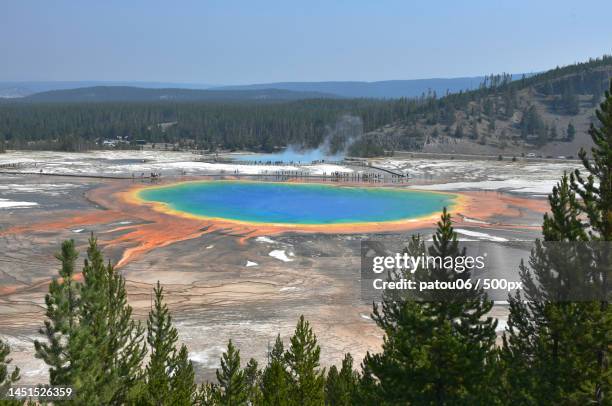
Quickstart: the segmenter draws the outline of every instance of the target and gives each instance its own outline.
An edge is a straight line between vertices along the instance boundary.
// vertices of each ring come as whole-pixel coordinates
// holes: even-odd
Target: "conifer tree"
[[[335,405],[341,395],[339,387],[339,373],[337,367],[333,364],[329,369],[326,379],[325,392],[325,405]]]
[[[263,404],[263,395],[261,389],[261,384],[262,374],[258,367],[258,363],[255,359],[251,358],[247,364],[244,369],[245,377],[248,389],[248,403],[254,406]]]
[[[83,283],[74,283],[74,262],[77,257],[73,242],[64,242],[59,258],[62,262],[61,280],[54,280],[50,285],[47,297],[47,319],[41,333],[47,337],[47,343],[35,342],[37,355],[49,365],[51,385],[73,385],[77,397],[72,402],[76,404],[115,404],[128,402],[141,381],[141,363],[146,351],[143,341],[143,328],[131,319],[131,308],[127,303],[124,278],[109,264],[105,266],[104,261],[96,240],[92,234],[83,270]]]
[[[283,406],[288,404],[289,400],[289,378],[284,357],[284,346],[279,334],[273,348],[269,355],[269,359],[268,364],[264,370],[262,376],[262,381],[261,385],[264,404],[274,406]]]
[[[195,404],[199,406],[217,406],[219,403],[219,390],[217,385],[209,382],[203,382],[198,389],[195,398]]]
[[[571,121],[568,125],[566,132],[566,137],[567,141],[571,142],[574,139],[576,132],[575,128],[572,122]]]
[[[505,365],[508,395],[523,403],[536,403],[609,404],[611,400],[610,388],[612,379],[609,368],[610,332],[612,328],[612,312],[608,304],[610,295],[609,283],[612,258],[608,242],[612,240],[612,87],[596,113],[600,126],[592,124],[589,132],[594,143],[591,159],[583,149],[579,154],[587,174],[586,178],[578,169],[569,176],[564,175],[549,197],[550,213],[545,214],[543,225],[543,241],[536,241],[528,266],[521,264],[520,271],[525,286],[524,293],[510,297],[510,312],[502,354]],[[592,297],[580,301],[573,295],[581,285],[591,288]],[[591,241],[605,242],[593,251],[587,250]],[[584,261],[585,253],[593,256]]]
[[[50,385],[65,385],[72,382],[71,371],[71,350],[68,346],[68,341],[78,323],[78,311],[79,283],[74,280],[75,274],[75,263],[78,256],[72,239],[63,242],[60,253],[55,256],[62,263],[59,272],[59,278],[54,278],[49,286],[49,292],[45,297],[47,321],[45,319],[44,326],[38,331],[46,337],[46,342],[34,340],[36,357],[42,359],[49,367]]]
[[[611,293],[609,282],[612,275],[612,254],[609,246],[612,239],[612,80],[609,90],[605,92],[605,98],[596,112],[596,116],[600,123],[597,127],[591,122],[589,133],[595,145],[591,150],[593,160],[590,160],[585,150],[581,149],[579,155],[588,174],[585,179],[577,169],[571,178],[572,188],[580,197],[579,208],[588,218],[588,235],[591,240],[602,242],[597,260],[598,281],[601,281],[601,294],[602,300],[589,304],[594,327],[592,331],[596,354],[596,362],[589,374],[590,382],[579,389],[580,393],[576,396],[581,400],[595,400],[600,403],[612,402],[612,374],[609,369],[611,342],[610,333],[612,329],[612,309],[609,304]]]
[[[378,381],[370,367],[373,363],[371,359],[372,355],[368,352],[364,358],[361,367],[361,373],[358,377],[358,386],[355,394],[356,404],[363,405],[378,405],[383,404],[382,395],[382,391]]]
[[[74,375],[73,383],[78,397],[88,404],[123,403],[132,396],[132,390],[136,388],[142,379],[141,363],[146,353],[143,337],[144,330],[140,324],[131,319],[132,309],[127,303],[127,294],[123,277],[108,263],[105,267],[103,256],[92,234],[87,252],[87,257],[83,270],[83,282],[80,289],[79,326],[70,338],[70,346],[76,349],[76,353],[71,362],[71,369]]]
[[[353,369],[353,360],[351,355],[348,352],[343,359],[341,368],[339,373],[335,365],[331,367],[328,373],[325,390],[325,403],[328,405],[350,406],[356,402],[356,398],[358,381],[358,375]]]
[[[13,361],[9,358],[10,350],[9,345],[0,339],[0,397],[1,400],[9,389],[13,384],[17,383],[20,378],[20,370],[18,367],[14,367],[12,371],[9,371],[10,363]],[[0,399],[0,404],[3,403]]]
[[[193,366],[188,357],[188,351],[186,346],[182,345],[176,356],[174,357],[173,362],[172,375],[170,379],[170,388],[171,388],[169,405],[182,405],[186,406],[194,404],[197,385],[195,382],[195,374]]]
[[[216,374],[219,385],[217,392],[217,398],[220,404],[226,406],[235,406],[246,405],[248,401],[249,390],[245,374],[240,365],[240,357],[239,350],[236,349],[230,338],[226,352],[223,353],[221,360],[221,370],[217,370]]]
[[[312,330],[308,321],[301,315],[293,335],[290,340],[291,345],[285,354],[285,359],[290,375],[290,399],[293,404],[306,405],[321,405],[324,401],[325,370],[320,368],[319,360],[320,354],[320,347],[318,346],[316,336]]]
[[[382,353],[365,355],[363,382],[368,383],[376,393],[369,396],[368,404],[380,399],[391,403],[428,404],[444,405],[449,404],[481,404],[493,402],[489,385],[494,365],[493,351],[496,322],[486,315],[493,305],[482,289],[460,290],[439,290],[428,293],[418,293],[413,296],[400,296],[395,293],[385,293],[380,306],[374,305],[373,318],[385,333]],[[453,229],[450,215],[444,209],[431,245],[427,248],[419,236],[414,236],[406,249],[414,257],[426,254],[431,257],[454,258],[466,255],[465,249],[460,249],[456,234]],[[450,282],[471,277],[468,269],[460,273],[455,269],[429,265],[428,269],[418,268],[411,277],[406,271],[405,277],[423,281],[434,280]]]
[[[164,302],[163,290],[158,281],[154,291],[155,299],[147,321],[147,342],[151,350],[151,355],[145,371],[146,377],[146,387],[144,393],[148,403],[158,405],[192,404],[196,386],[194,380],[194,372],[192,364],[189,360],[187,348],[183,345],[177,353],[176,346],[178,339],[178,333],[172,324],[172,320],[167,306]]]
[[[169,401],[172,390],[170,382],[174,367],[173,362],[176,355],[176,343],[178,339],[178,333],[172,325],[171,317],[167,306],[164,302],[163,290],[158,281],[154,291],[155,296],[153,306],[149,314],[147,322],[147,342],[150,348],[151,353],[149,361],[146,367],[146,395],[150,404],[160,405],[165,404]]]

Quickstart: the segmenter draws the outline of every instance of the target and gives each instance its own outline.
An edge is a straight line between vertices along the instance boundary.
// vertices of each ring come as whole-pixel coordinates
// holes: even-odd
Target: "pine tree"
[[[399,403],[448,405],[455,404],[479,404],[495,402],[490,388],[494,365],[495,321],[485,315],[490,311],[492,304],[482,289],[460,290],[439,290],[414,294],[414,296],[399,296],[396,292],[385,293],[380,306],[374,305],[373,318],[385,334],[383,342],[383,352],[378,354],[367,354],[364,360],[364,376],[361,382],[367,382],[377,393],[369,399],[379,398],[394,404]],[[454,258],[467,255],[465,249],[460,249],[456,234],[453,229],[450,216],[444,209],[431,245],[427,248],[419,236],[414,236],[407,247],[409,255],[417,257],[427,253],[429,257]],[[413,278],[417,281],[442,281],[451,282],[471,277],[469,270],[460,271],[430,265],[428,269],[418,268],[411,277],[407,272],[404,277]]]
[[[71,361],[71,368],[75,376],[74,385],[78,397],[87,403],[121,403],[130,398],[132,390],[142,381],[141,363],[146,353],[146,348],[143,342],[143,327],[131,319],[132,309],[127,303],[127,294],[123,277],[115,271],[111,264],[104,265],[104,260],[96,239],[92,236],[89,241],[87,256],[83,270],[83,281],[80,291],[80,322],[75,334],[71,336],[71,345],[76,348],[77,354]]]
[[[549,134],[548,139],[552,140],[556,140],[558,133],[557,128],[555,124],[552,124],[549,129]]]
[[[172,375],[170,379],[170,386],[171,390],[168,405],[182,405],[186,406],[194,404],[197,385],[195,382],[195,374],[193,366],[188,357],[188,351],[186,346],[182,345],[178,353],[173,360]]]
[[[234,346],[231,340],[229,340],[227,350],[223,354],[221,360],[221,370],[217,370],[216,374],[219,385],[217,393],[217,397],[221,405],[228,406],[233,406],[246,405],[248,401],[249,390],[244,372],[240,366],[240,356],[239,351]]]
[[[341,396],[341,391],[339,387],[339,373],[337,367],[334,365],[332,365],[329,370],[326,378],[325,395],[325,405],[333,405],[337,404],[338,400]]]
[[[171,376],[174,368],[173,362],[176,355],[176,343],[178,339],[178,333],[172,325],[172,321],[167,306],[164,302],[163,290],[158,281],[154,291],[154,303],[147,320],[147,342],[151,350],[150,358],[146,370],[146,391],[148,400],[151,404],[158,405],[168,404],[172,390],[170,383]]]
[[[10,350],[9,345],[0,339],[0,404],[2,404],[1,400],[13,384],[17,383],[20,378],[20,370],[18,367],[14,367],[10,373],[9,370],[10,364],[12,360],[9,358]]]
[[[358,386],[355,394],[356,404],[377,406],[383,403],[381,387],[379,386],[379,382],[370,367],[373,363],[371,359],[372,355],[368,352],[364,358],[361,366],[362,372],[358,377]]]
[[[40,333],[46,337],[46,342],[34,341],[36,357],[42,359],[49,367],[50,385],[66,385],[73,382],[74,377],[71,365],[72,358],[71,349],[68,345],[68,341],[74,332],[78,322],[79,290],[80,284],[75,281],[75,263],[78,256],[72,239],[63,242],[60,253],[55,256],[61,263],[59,274],[60,278],[54,278],[49,286],[49,292],[45,297],[47,319],[44,323],[44,327],[40,329]]]
[[[568,125],[566,132],[567,137],[566,138],[568,142],[572,142],[575,137],[576,131],[574,126],[572,122],[571,121]]]
[[[219,403],[219,391],[218,386],[212,383],[208,382],[203,382],[198,389],[195,398],[195,404],[199,406],[217,406]]]
[[[455,131],[453,136],[456,138],[463,138],[464,134],[463,128],[461,124],[457,124]]]
[[[581,392],[576,396],[581,400],[595,400],[600,403],[612,402],[612,374],[609,368],[610,348],[610,331],[612,331],[612,309],[609,305],[610,297],[610,288],[608,282],[612,276],[612,255],[608,247],[608,242],[612,241],[612,80],[609,89],[605,94],[605,99],[595,113],[601,125],[597,127],[591,122],[589,133],[595,145],[591,150],[593,160],[590,160],[585,150],[581,149],[579,155],[588,174],[587,178],[583,178],[579,170],[576,170],[572,179],[572,188],[581,198],[579,205],[580,210],[587,215],[589,227],[588,233],[591,240],[603,241],[603,251],[597,259],[598,263],[599,279],[602,283],[601,291],[603,299],[597,303],[590,303],[592,319],[594,323],[593,339],[595,343],[596,361],[590,375],[590,382],[581,387]]]
[[[285,361],[288,367],[291,382],[290,393],[291,402],[295,404],[304,405],[320,405],[324,403],[325,370],[319,368],[320,347],[318,346],[316,337],[309,324],[302,315],[299,320],[294,333],[290,340],[291,344],[289,349],[285,352]]]
[[[263,395],[261,389],[261,384],[262,374],[258,367],[258,363],[255,359],[251,358],[245,367],[244,370],[245,377],[248,389],[248,404],[255,406],[263,404]]]
[[[358,379],[358,375],[353,369],[353,360],[351,355],[347,353],[342,362],[342,366],[339,373],[335,365],[331,367],[328,373],[325,390],[325,403],[328,405],[350,406],[356,402]]]
[[[288,404],[289,400],[289,378],[284,357],[284,346],[279,334],[273,348],[269,355],[269,360],[268,364],[264,370],[262,376],[262,392],[264,404],[274,406],[283,406]]]
[[[158,281],[154,291],[155,299],[147,321],[147,342],[151,350],[151,355],[145,370],[146,384],[142,391],[142,398],[138,401],[156,405],[187,405],[193,403],[196,387],[193,367],[188,357],[188,350],[183,344],[178,352],[176,346],[178,339],[178,332],[172,324],[172,320],[167,306],[164,302],[163,289]]]
[[[590,242],[612,242],[612,87],[596,114],[601,124],[598,128],[592,124],[589,132],[595,145],[590,160],[583,149],[579,154],[588,175],[586,179],[578,169],[570,176],[564,175],[549,197],[550,211],[543,218],[543,241],[536,241],[528,266],[521,264],[521,276],[525,285],[524,294],[511,297],[508,325],[504,339],[502,358],[507,369],[508,395],[518,402],[538,404],[564,403],[577,404],[610,404],[610,388],[612,377],[609,368],[610,332],[612,328],[612,312],[608,304],[610,291],[608,286],[612,257],[607,244],[592,251],[588,249]],[[591,294],[600,293],[590,298],[576,296],[582,286],[589,288]]]
[[[61,280],[55,280],[50,284],[49,293],[46,298],[48,319],[41,331],[47,338],[47,343],[35,342],[36,352],[50,367],[51,384],[73,386],[76,394],[75,404],[96,404],[127,403],[141,380],[141,363],[146,351],[143,341],[143,328],[131,319],[131,308],[127,303],[124,278],[108,263],[106,267],[96,240],[92,235],[89,242],[88,255],[83,268],[83,283],[74,283],[74,262],[77,257],[73,242],[65,242],[62,246],[62,252],[58,257],[62,261]]]

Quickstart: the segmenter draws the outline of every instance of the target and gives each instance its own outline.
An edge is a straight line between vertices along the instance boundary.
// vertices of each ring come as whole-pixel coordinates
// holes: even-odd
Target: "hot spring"
[[[283,225],[327,225],[357,223],[375,223],[401,221],[421,218],[434,214],[455,203],[457,195],[392,188],[350,187],[321,184],[281,183],[238,181],[196,181],[146,188],[138,191],[137,196],[144,202],[161,204],[164,210],[179,214],[185,214],[205,219],[218,219],[234,221]]]

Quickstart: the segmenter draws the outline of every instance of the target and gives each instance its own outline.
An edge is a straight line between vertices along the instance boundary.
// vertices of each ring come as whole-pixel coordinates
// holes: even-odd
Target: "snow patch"
[[[462,229],[454,229],[454,231],[458,234],[465,235],[470,237],[474,237],[491,241],[500,242],[505,242],[509,240],[505,238],[493,236],[489,234],[474,231]]]
[[[246,265],[246,267],[249,267],[258,266],[259,264],[255,262],[247,260]]]
[[[24,208],[38,205],[39,204],[35,202],[13,201],[6,199],[0,198],[0,209],[7,208]]]
[[[274,243],[276,242],[268,237],[264,236],[260,236],[256,238],[255,241],[263,243]]]
[[[270,252],[269,255],[270,256],[284,262],[291,262],[294,260],[289,258],[288,257],[285,251],[285,250],[274,250]]]

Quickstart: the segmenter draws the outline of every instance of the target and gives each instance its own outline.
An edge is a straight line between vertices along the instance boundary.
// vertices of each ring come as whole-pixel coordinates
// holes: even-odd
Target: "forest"
[[[74,151],[102,148],[104,140],[125,140],[116,148],[137,148],[139,142],[162,142],[175,144],[179,148],[190,148],[210,151],[225,150],[272,151],[291,145],[312,148],[320,146],[342,116],[353,116],[361,118],[364,135],[352,148],[351,154],[365,156],[377,155],[386,150],[404,150],[419,149],[425,141],[442,135],[488,143],[497,131],[497,142],[505,144],[516,132],[516,142],[530,142],[540,146],[551,140],[566,141],[570,139],[568,128],[558,128],[546,121],[531,101],[536,95],[552,114],[571,116],[581,113],[581,105],[597,106],[602,97],[612,72],[612,55],[514,80],[510,74],[488,75],[478,90],[441,95],[431,92],[414,99],[345,99],[319,98],[289,101],[267,101],[239,100],[228,102],[159,101],[155,102],[90,102],[72,103],[13,99],[0,102],[0,144],[9,149],[42,149]],[[401,135],[372,136],[371,132],[389,125],[405,127],[408,132]],[[511,120],[519,116],[518,124]],[[505,125],[508,129],[498,130]]]

